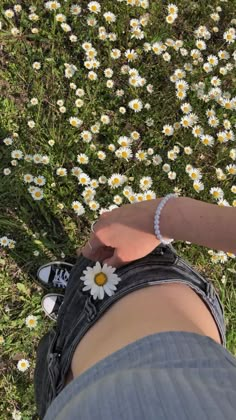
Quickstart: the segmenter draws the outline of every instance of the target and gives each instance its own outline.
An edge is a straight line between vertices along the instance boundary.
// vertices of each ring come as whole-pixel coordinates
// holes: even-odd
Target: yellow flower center
[[[98,10],[97,9],[97,6],[96,5],[92,5],[91,9],[94,11]]]
[[[21,366],[22,368],[26,367],[26,363],[25,362],[21,362]]]
[[[219,197],[219,193],[220,192],[216,191],[214,193],[213,191],[213,196],[217,198]]]
[[[72,120],[71,123],[72,126],[76,126],[77,124],[78,123],[74,120]]]
[[[116,177],[113,181],[114,184],[118,184],[119,183],[119,179],[117,178]]]
[[[135,108],[133,109],[138,109],[139,108],[139,104],[138,103],[134,103],[133,107]]]
[[[197,174],[196,173],[192,173],[191,176],[194,180],[195,179],[197,178]]]
[[[102,286],[107,283],[107,276],[102,272],[101,272],[96,275],[94,280],[95,282],[98,286]]]
[[[122,152],[122,157],[126,158],[127,156],[127,152],[125,151]]]
[[[35,325],[35,320],[31,319],[29,321],[30,326],[31,325]]]
[[[38,197],[36,198],[41,197],[41,192],[40,191],[36,191],[35,194],[35,196]]]

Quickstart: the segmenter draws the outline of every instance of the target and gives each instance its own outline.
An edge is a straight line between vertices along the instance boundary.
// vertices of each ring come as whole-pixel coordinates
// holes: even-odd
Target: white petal
[[[103,287],[99,287],[99,292],[98,290],[99,298],[100,299],[102,300],[104,297],[104,291]]]
[[[83,287],[82,291],[86,291],[92,288],[91,287],[90,285],[88,286]]]
[[[112,296],[114,294],[110,287],[107,286],[109,285],[105,285],[103,286],[105,291],[108,296]]]

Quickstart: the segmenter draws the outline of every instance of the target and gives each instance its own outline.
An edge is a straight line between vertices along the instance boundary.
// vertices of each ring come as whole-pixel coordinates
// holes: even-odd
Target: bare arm
[[[170,199],[163,208],[160,218],[160,226],[162,236],[178,240],[187,241],[213,249],[229,252],[236,254],[236,208],[232,207],[224,207],[185,197],[179,197],[176,199]]]

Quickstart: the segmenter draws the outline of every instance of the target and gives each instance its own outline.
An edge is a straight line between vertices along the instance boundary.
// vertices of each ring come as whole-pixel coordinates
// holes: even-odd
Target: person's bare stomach
[[[101,360],[114,352],[131,343],[148,335],[166,331],[181,331],[192,332],[208,336],[221,344],[219,332],[213,317],[205,304],[197,294],[189,286],[178,283],[172,283],[170,284],[149,286],[130,293],[122,298],[112,305],[88,331],[77,346],[72,359],[71,365],[66,378],[66,385],[76,377]]]

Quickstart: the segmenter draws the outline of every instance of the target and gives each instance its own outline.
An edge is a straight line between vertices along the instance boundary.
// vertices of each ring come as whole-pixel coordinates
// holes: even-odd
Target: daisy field
[[[0,132],[1,173],[0,194],[0,308],[1,312],[0,331],[0,419],[37,419],[34,397],[33,378],[37,345],[40,339],[52,326],[52,321],[46,318],[41,308],[41,300],[45,292],[35,281],[37,267],[51,260],[64,260],[70,262],[78,248],[86,242],[92,223],[105,211],[130,203],[161,197],[172,192],[222,206],[236,206],[236,0],[178,0],[174,3],[154,0],[46,1],[2,1],[0,7]],[[236,356],[236,255],[179,241],[173,244],[179,254],[214,283],[224,304],[227,330],[227,348]]]

